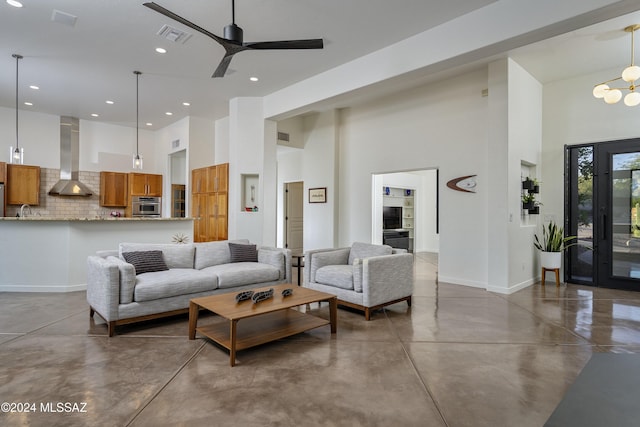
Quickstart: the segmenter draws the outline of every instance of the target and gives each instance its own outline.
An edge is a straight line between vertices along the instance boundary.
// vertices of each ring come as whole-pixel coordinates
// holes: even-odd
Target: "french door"
[[[640,291],[640,139],[633,139],[578,146],[570,146],[566,148],[567,170],[566,207],[567,217],[565,226],[569,234],[578,236],[579,245],[570,249],[567,255],[566,279],[571,282],[611,288],[634,290]]]

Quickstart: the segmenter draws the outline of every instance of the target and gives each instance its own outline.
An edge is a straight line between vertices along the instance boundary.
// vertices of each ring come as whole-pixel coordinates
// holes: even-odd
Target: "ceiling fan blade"
[[[275,41],[253,42],[248,42],[242,44],[249,49],[319,49],[323,49],[323,39],[307,39],[305,40],[295,40]]]
[[[229,66],[232,58],[233,54],[229,55],[225,55],[214,72],[214,73],[211,78],[220,78],[224,77]]]
[[[163,7],[154,2],[147,2],[142,4],[155,11],[199,32],[206,35],[211,38],[215,40],[226,48],[228,42],[227,40],[214,34],[199,26],[193,23]]]

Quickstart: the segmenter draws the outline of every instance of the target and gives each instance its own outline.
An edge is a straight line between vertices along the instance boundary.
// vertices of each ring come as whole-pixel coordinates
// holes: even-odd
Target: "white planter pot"
[[[540,257],[541,267],[548,269],[552,269],[561,268],[562,252],[548,252],[540,251]]]

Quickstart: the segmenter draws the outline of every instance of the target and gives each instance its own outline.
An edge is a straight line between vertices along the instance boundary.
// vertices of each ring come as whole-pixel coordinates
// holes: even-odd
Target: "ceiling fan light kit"
[[[232,58],[235,54],[247,50],[268,50],[301,49],[323,49],[323,39],[286,40],[282,41],[244,42],[243,37],[243,30],[235,24],[235,0],[232,0],[232,23],[224,27],[223,33],[223,37],[218,36],[153,2],[146,2],[143,5],[190,28],[203,34],[211,38],[221,45],[225,50],[225,54],[212,76],[214,78],[222,78],[226,73]]]
[[[594,87],[592,92],[594,97],[604,100],[608,104],[614,104],[618,102],[622,99],[622,90],[629,91],[624,97],[624,103],[628,106],[636,106],[640,104],[640,93],[636,92],[636,80],[640,79],[640,66],[635,65],[634,60],[634,34],[636,30],[640,29],[640,23],[624,27],[624,31],[631,33],[631,64],[623,70],[620,77],[615,78],[598,84]],[[629,87],[611,87],[607,84],[619,80],[629,83]]]

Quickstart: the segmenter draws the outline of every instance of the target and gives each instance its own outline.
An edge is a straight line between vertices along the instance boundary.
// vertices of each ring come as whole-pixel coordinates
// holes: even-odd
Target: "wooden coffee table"
[[[197,331],[230,351],[230,365],[234,367],[237,351],[242,350],[330,324],[332,334],[337,332],[337,296],[289,284],[282,284],[253,290],[257,292],[274,288],[274,297],[254,304],[251,299],[236,303],[235,298],[236,292],[191,299],[189,309],[189,339],[194,340]],[[297,306],[326,301],[330,303],[330,321],[292,309]],[[229,320],[229,325],[222,323],[207,326],[197,327],[198,316],[200,309],[205,309]],[[285,289],[293,289],[293,294],[284,298],[281,293]]]

